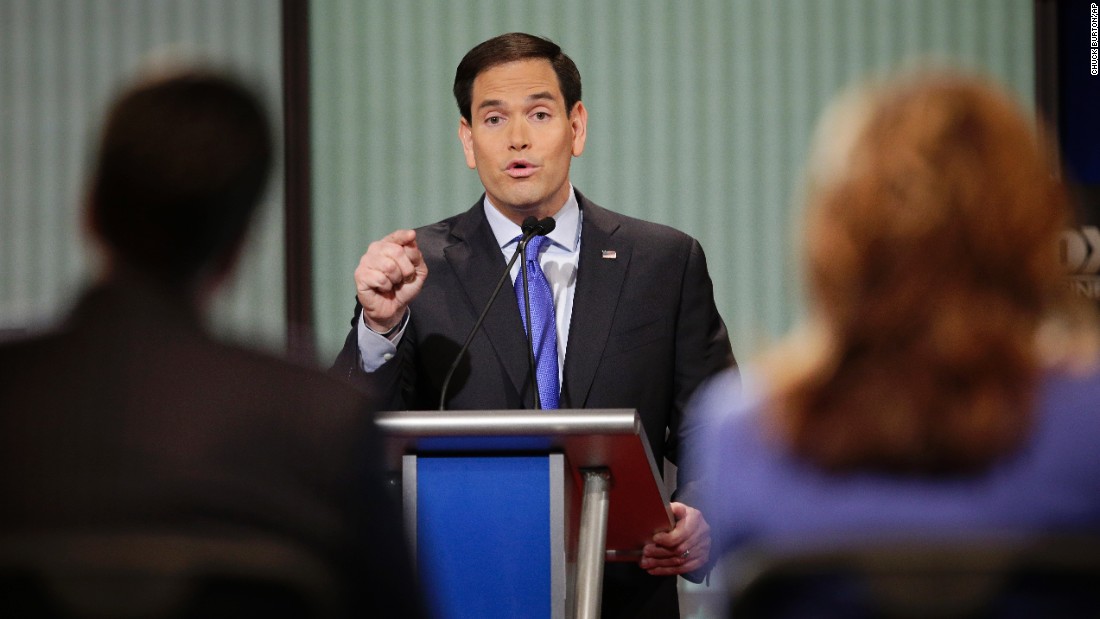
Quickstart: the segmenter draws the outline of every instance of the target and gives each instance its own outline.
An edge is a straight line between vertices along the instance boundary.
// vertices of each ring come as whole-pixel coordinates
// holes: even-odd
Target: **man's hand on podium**
[[[656,534],[651,542],[644,547],[640,566],[652,575],[675,575],[693,572],[705,566],[708,560],[711,542],[709,525],[699,510],[678,502],[672,502],[670,506],[676,521],[674,528],[670,531]]]

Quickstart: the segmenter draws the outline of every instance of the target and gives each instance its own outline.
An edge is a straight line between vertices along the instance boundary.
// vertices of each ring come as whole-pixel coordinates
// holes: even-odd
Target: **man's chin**
[[[501,198],[499,206],[503,209],[517,214],[534,215],[540,212],[544,207],[546,203],[546,198],[541,196],[537,197],[519,194],[521,195],[512,194]]]

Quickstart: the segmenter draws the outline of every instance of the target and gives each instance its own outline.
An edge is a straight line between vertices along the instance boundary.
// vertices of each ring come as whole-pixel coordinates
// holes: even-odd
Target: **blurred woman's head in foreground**
[[[830,470],[874,469],[936,474],[982,467],[1018,444],[1029,428],[1032,395],[1042,367],[1049,361],[1079,357],[1068,344],[1092,341],[1089,310],[1069,290],[1058,259],[1058,237],[1070,219],[1066,193],[1054,166],[1053,153],[1032,118],[1000,88],[983,80],[953,74],[928,72],[861,89],[842,98],[822,119],[808,166],[803,246],[810,310],[808,328],[795,335],[765,367],[772,378],[780,431],[801,455]]]

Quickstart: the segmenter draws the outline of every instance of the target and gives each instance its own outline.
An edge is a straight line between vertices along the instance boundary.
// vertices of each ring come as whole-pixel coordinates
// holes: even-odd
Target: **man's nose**
[[[509,134],[510,148],[514,150],[524,150],[530,147],[530,139],[529,130],[525,122],[518,122],[511,125]]]

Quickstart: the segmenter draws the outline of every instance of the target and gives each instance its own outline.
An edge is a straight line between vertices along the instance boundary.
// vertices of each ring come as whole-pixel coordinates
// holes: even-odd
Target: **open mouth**
[[[515,178],[525,178],[531,176],[537,169],[538,167],[524,160],[519,160],[517,161],[510,162],[506,169],[506,173]]]

